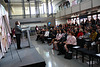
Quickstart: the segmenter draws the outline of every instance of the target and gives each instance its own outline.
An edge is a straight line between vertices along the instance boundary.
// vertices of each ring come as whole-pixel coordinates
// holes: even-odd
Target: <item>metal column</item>
[[[36,14],[36,18],[40,17],[40,13],[39,6],[39,0],[37,1],[35,0],[35,8]]]
[[[31,9],[30,0],[29,1],[29,7],[30,19],[31,17]]]
[[[38,17],[40,17],[40,11],[39,4],[40,4],[39,0],[38,0],[37,4],[38,12]]]
[[[23,18],[26,18],[25,13],[25,7],[24,0],[22,0],[22,4],[23,12]]]
[[[43,14],[45,14],[44,7],[44,3],[43,6]]]
[[[35,2],[35,6],[36,18],[37,16],[37,2],[38,1],[34,0]]]
[[[8,5],[7,3],[8,6],[8,10],[10,20],[12,18],[11,9],[10,0],[9,0]]]
[[[47,13],[47,17],[49,17],[49,11],[48,4],[48,0],[46,0],[46,5]]]
[[[53,18],[53,11],[52,0],[50,0],[51,4],[51,14]]]

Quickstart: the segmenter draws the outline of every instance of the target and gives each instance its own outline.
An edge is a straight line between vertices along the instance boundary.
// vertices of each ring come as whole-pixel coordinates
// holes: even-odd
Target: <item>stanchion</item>
[[[11,49],[11,47],[12,43],[10,46],[10,50],[12,59],[13,59],[13,55]]]
[[[18,56],[21,62],[22,62],[22,61],[16,48],[15,43],[13,40],[14,44],[14,46]]]

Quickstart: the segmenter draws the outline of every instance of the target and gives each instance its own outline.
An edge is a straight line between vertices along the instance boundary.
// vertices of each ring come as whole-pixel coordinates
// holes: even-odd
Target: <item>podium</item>
[[[29,46],[28,44],[29,48],[31,44],[30,33],[30,27],[26,27],[28,28],[23,28],[22,31],[26,31],[27,36],[26,34],[28,42]],[[22,36],[24,40],[24,33],[22,33]]]

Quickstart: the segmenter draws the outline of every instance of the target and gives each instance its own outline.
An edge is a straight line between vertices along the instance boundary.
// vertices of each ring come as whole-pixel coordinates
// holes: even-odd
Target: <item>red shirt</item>
[[[79,32],[77,35],[78,39],[80,36],[83,36],[83,32]]]

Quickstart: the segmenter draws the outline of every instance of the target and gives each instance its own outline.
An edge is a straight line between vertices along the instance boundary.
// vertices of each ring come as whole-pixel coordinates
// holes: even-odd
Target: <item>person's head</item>
[[[21,22],[17,21],[16,20],[15,25],[20,25],[20,23]]]
[[[73,28],[75,29],[76,32],[77,30],[77,28]]]
[[[86,33],[88,33],[90,31],[86,29],[85,32]]]
[[[55,26],[54,29],[55,30],[56,30]]]
[[[96,16],[96,19],[98,19],[98,16]]]
[[[98,29],[99,34],[100,33],[100,29]]]
[[[57,33],[59,33],[59,30],[57,30]]]
[[[74,32],[71,31],[70,33],[73,37],[74,36]]]
[[[92,29],[93,34],[96,30],[97,29]]]
[[[100,27],[98,26],[97,27],[98,30]]]
[[[74,32],[70,31],[72,32],[69,32],[69,35],[72,35],[70,36],[74,35]]]
[[[79,29],[79,32],[83,32],[83,29]]]

